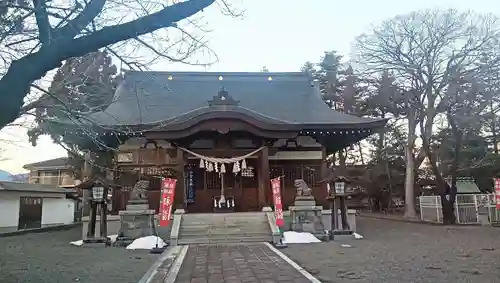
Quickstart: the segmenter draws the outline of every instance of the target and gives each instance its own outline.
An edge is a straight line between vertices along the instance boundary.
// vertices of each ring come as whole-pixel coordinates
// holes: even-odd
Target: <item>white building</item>
[[[61,188],[49,185],[1,181],[0,184],[0,232],[8,232],[25,229],[31,229],[64,224],[70,224],[74,222],[75,208],[75,204],[74,200],[67,198],[67,194],[71,194],[74,190]]]

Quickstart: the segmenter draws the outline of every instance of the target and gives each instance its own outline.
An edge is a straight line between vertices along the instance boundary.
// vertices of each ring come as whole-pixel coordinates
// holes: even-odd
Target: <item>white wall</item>
[[[13,227],[17,229],[18,225],[19,215],[19,207],[20,201],[18,195],[7,192],[0,192],[0,228]]]
[[[43,198],[42,215],[42,226],[47,226],[61,224],[69,224],[73,223],[74,217],[75,204],[73,200],[61,198],[58,199],[54,198]]]
[[[64,194],[58,193],[25,192],[6,191],[0,191],[0,233],[6,231],[10,231],[13,229],[3,229],[1,228],[13,227],[18,228],[20,197],[24,196],[41,197],[43,198],[42,214],[42,226],[47,226],[61,224],[68,224],[73,223],[75,205],[74,200],[66,199]]]

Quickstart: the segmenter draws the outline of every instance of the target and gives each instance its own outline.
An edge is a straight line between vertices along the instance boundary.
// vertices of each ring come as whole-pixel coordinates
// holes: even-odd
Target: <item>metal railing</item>
[[[488,220],[490,224],[495,224],[500,223],[500,211],[496,209],[496,202],[494,194],[462,194],[456,195],[455,204],[455,208],[456,224],[481,224],[480,213],[481,208],[486,208],[488,216]],[[422,221],[437,223],[443,223],[443,218],[441,200],[440,196],[419,196],[420,215]]]

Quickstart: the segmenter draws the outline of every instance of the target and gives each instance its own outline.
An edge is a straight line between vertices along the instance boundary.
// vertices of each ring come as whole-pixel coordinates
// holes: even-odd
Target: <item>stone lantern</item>
[[[88,197],[88,201],[90,213],[89,217],[87,233],[86,237],[84,239],[84,243],[105,243],[107,240],[107,205],[110,197],[109,192],[111,192],[111,187],[104,181],[99,178],[94,178],[78,185],[78,188],[89,191]],[[96,236],[96,231],[97,217],[98,213],[100,217],[99,221],[100,225],[99,230],[99,236]]]
[[[330,241],[337,237],[347,236],[351,236],[353,232],[347,220],[347,210],[345,198],[350,195],[350,191],[348,188],[351,182],[349,178],[342,176],[338,176],[322,181],[326,182],[327,186],[328,194],[327,198],[331,201],[331,228],[329,233]],[[340,209],[340,222],[338,212]]]

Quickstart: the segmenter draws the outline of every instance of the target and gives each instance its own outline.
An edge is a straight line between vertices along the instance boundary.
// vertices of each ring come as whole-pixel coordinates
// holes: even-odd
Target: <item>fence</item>
[[[495,194],[461,194],[456,196],[455,203],[456,224],[480,224],[480,218],[479,214],[480,208],[485,207],[488,212],[489,222],[492,224],[496,224],[500,223],[500,212],[496,208]],[[443,221],[441,200],[439,196],[419,196],[420,215],[422,221],[438,223],[442,223]]]

